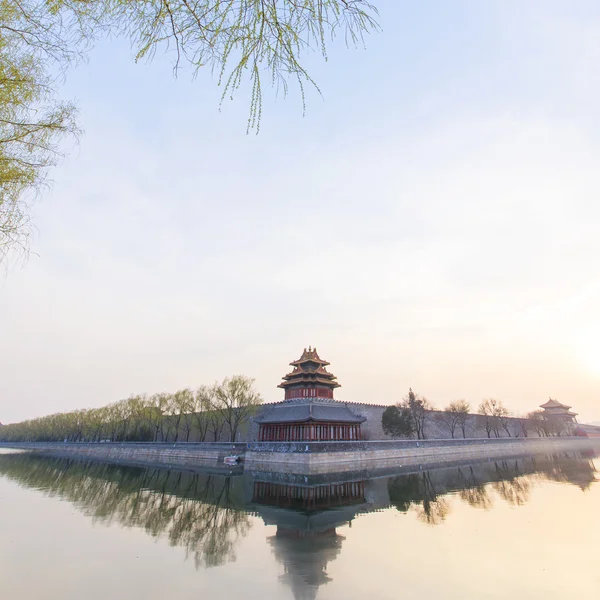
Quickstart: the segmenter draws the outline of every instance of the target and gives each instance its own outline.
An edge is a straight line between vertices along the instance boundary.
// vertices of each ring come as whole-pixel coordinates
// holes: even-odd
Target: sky
[[[220,89],[208,70],[195,77],[185,68],[174,78],[170,55],[158,55],[151,63],[136,63],[126,40],[100,41],[85,62],[68,73],[60,95],[77,103],[84,136],[52,174],[53,184],[34,205],[36,231],[29,260],[0,277],[0,421],[6,423],[60,411],[104,405],[135,393],[168,391],[208,384],[232,374],[251,375],[266,402],[283,399],[276,386],[305,346],[315,345],[340,382],[337,399],[388,405],[399,401],[411,387],[439,408],[464,397],[474,408],[485,398],[499,398],[515,415],[529,412],[551,397],[573,406],[583,422],[600,420],[600,162],[600,5],[595,1],[429,0],[420,3],[379,1],[381,32],[368,36],[365,48],[346,48],[341,39],[331,45],[327,62],[307,53],[304,62],[323,93],[308,90],[306,115],[296,87],[285,98],[266,91],[260,133],[246,135],[249,91],[246,87],[219,110]]]

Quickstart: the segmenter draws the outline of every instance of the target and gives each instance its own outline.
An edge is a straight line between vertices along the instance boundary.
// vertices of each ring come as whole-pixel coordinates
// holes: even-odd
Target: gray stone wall
[[[367,418],[361,427],[363,438],[368,441],[375,440],[389,440],[394,438],[385,434],[382,427],[382,414],[388,406],[363,403],[346,403],[355,414]],[[444,425],[443,418],[444,413],[440,411],[431,411],[425,430],[426,439],[451,439],[451,431]],[[467,420],[465,431],[467,438],[488,438],[485,426],[485,418],[481,415],[470,414]],[[524,437],[521,425],[522,418],[509,418],[508,434],[503,428],[499,428],[499,438],[516,437]],[[240,441],[257,441],[259,425],[253,420],[244,432],[245,436],[241,437]],[[257,416],[261,415],[263,411],[271,408],[272,404],[266,404],[258,411]],[[462,430],[458,427],[455,432],[455,438],[462,438]],[[529,431],[527,437],[538,437],[535,432]],[[491,437],[496,437],[495,433],[491,433]]]
[[[362,426],[363,435],[365,440],[379,440],[394,439],[384,433],[381,422],[383,413],[388,407],[381,405],[358,404],[350,403],[348,405],[356,414],[366,417],[367,421]],[[450,429],[444,424],[444,413],[440,411],[431,411],[425,427],[425,433],[426,439],[451,439]],[[482,415],[470,414],[466,422],[465,433],[467,438],[488,438],[485,426],[485,419]],[[500,427],[499,432],[499,438],[516,437],[524,437],[521,424],[523,419],[515,418],[508,418],[508,432]],[[454,433],[454,438],[463,438],[462,430],[458,426]],[[538,437],[535,432],[527,431],[527,437]],[[497,437],[492,431],[491,437]]]
[[[224,469],[223,458],[231,454],[244,455],[243,469],[253,473],[259,471],[308,475],[351,472],[366,469],[398,468],[413,465],[423,467],[434,464],[439,466],[457,461],[548,453],[598,449],[598,441],[581,438],[531,438],[504,439],[431,440],[407,440],[360,442],[249,443],[246,450],[246,444],[174,443],[42,443],[0,444],[0,447],[10,447],[51,456],[75,457],[136,465],[199,469]],[[241,472],[242,467],[233,467]]]
[[[420,465],[424,468],[433,463],[440,465],[457,461],[477,460],[482,458],[513,457],[539,453],[552,453],[564,451],[582,451],[594,448],[593,441],[582,438],[559,438],[511,439],[498,439],[442,440],[409,441],[337,442],[250,443],[245,456],[245,469],[256,471],[272,471],[311,475],[332,472],[342,473],[346,471],[413,465]]]
[[[1,443],[0,447],[31,451],[50,456],[76,457],[93,460],[149,466],[184,467],[223,467],[223,460],[226,455],[244,455],[247,444],[216,443],[138,443],[134,442],[114,443],[35,443]]]

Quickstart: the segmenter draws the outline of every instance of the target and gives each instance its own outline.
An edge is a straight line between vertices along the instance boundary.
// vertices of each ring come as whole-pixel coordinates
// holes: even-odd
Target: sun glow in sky
[[[351,50],[334,43],[327,64],[308,57],[307,66],[325,94],[309,93],[305,118],[298,93],[283,99],[267,94],[260,135],[245,135],[248,104],[244,93],[218,111],[220,91],[208,72],[194,80],[184,71],[174,80],[167,57],[135,66],[126,42],[101,43],[67,78],[62,95],[77,102],[86,136],[54,174],[54,186],[36,205],[34,253],[24,268],[12,269],[0,283],[0,421],[8,422],[57,411],[102,405],[136,393],[194,387],[238,372],[253,376],[266,401],[281,399],[276,384],[305,346],[315,344],[340,380],[339,399],[387,404],[397,401],[411,386],[439,407],[461,397],[476,405],[484,398],[497,397],[516,413],[529,412],[551,396],[574,407],[583,421],[600,419],[600,262],[600,120],[600,7],[596,1],[430,1],[422,3],[380,2],[382,32],[367,39],[367,49]]]

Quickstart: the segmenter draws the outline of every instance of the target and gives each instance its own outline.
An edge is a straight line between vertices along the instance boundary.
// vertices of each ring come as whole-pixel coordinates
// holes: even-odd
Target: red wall
[[[287,389],[285,392],[285,399],[304,398],[314,398],[318,397],[323,398],[333,398],[333,390],[326,388],[313,388],[303,388]]]

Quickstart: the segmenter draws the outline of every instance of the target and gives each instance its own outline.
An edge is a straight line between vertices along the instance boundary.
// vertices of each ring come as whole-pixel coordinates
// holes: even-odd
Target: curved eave
[[[317,371],[299,371],[288,373],[281,378],[285,380],[298,379],[308,377],[326,379],[335,379],[337,378],[334,374],[326,372]]]
[[[334,388],[342,387],[340,386],[342,385],[334,381],[314,379],[304,380],[299,380],[285,381],[281,383],[276,387],[284,389],[296,385],[301,386],[305,384],[319,384],[325,387]]]
[[[367,417],[353,417],[329,419],[316,419],[310,415],[304,418],[296,418],[292,420],[279,419],[266,417],[264,419],[256,418],[255,421],[260,424],[274,424],[289,425],[311,422],[317,424],[359,424],[365,422]]]
[[[322,366],[326,366],[330,365],[330,363],[326,361],[320,359],[308,358],[303,358],[305,359],[300,359],[289,363],[291,367],[292,366],[300,366],[300,365],[312,362],[312,363],[319,364]]]
[[[318,423],[358,424],[364,422],[367,418],[354,414],[344,403],[316,402],[305,402],[300,404],[292,403],[275,406],[265,414],[254,419],[258,424],[280,424],[313,422]]]
[[[546,409],[550,409],[554,408],[555,409],[559,408],[564,409],[570,409],[571,407],[572,406],[562,404],[562,403],[552,400],[540,405],[540,408]]]

